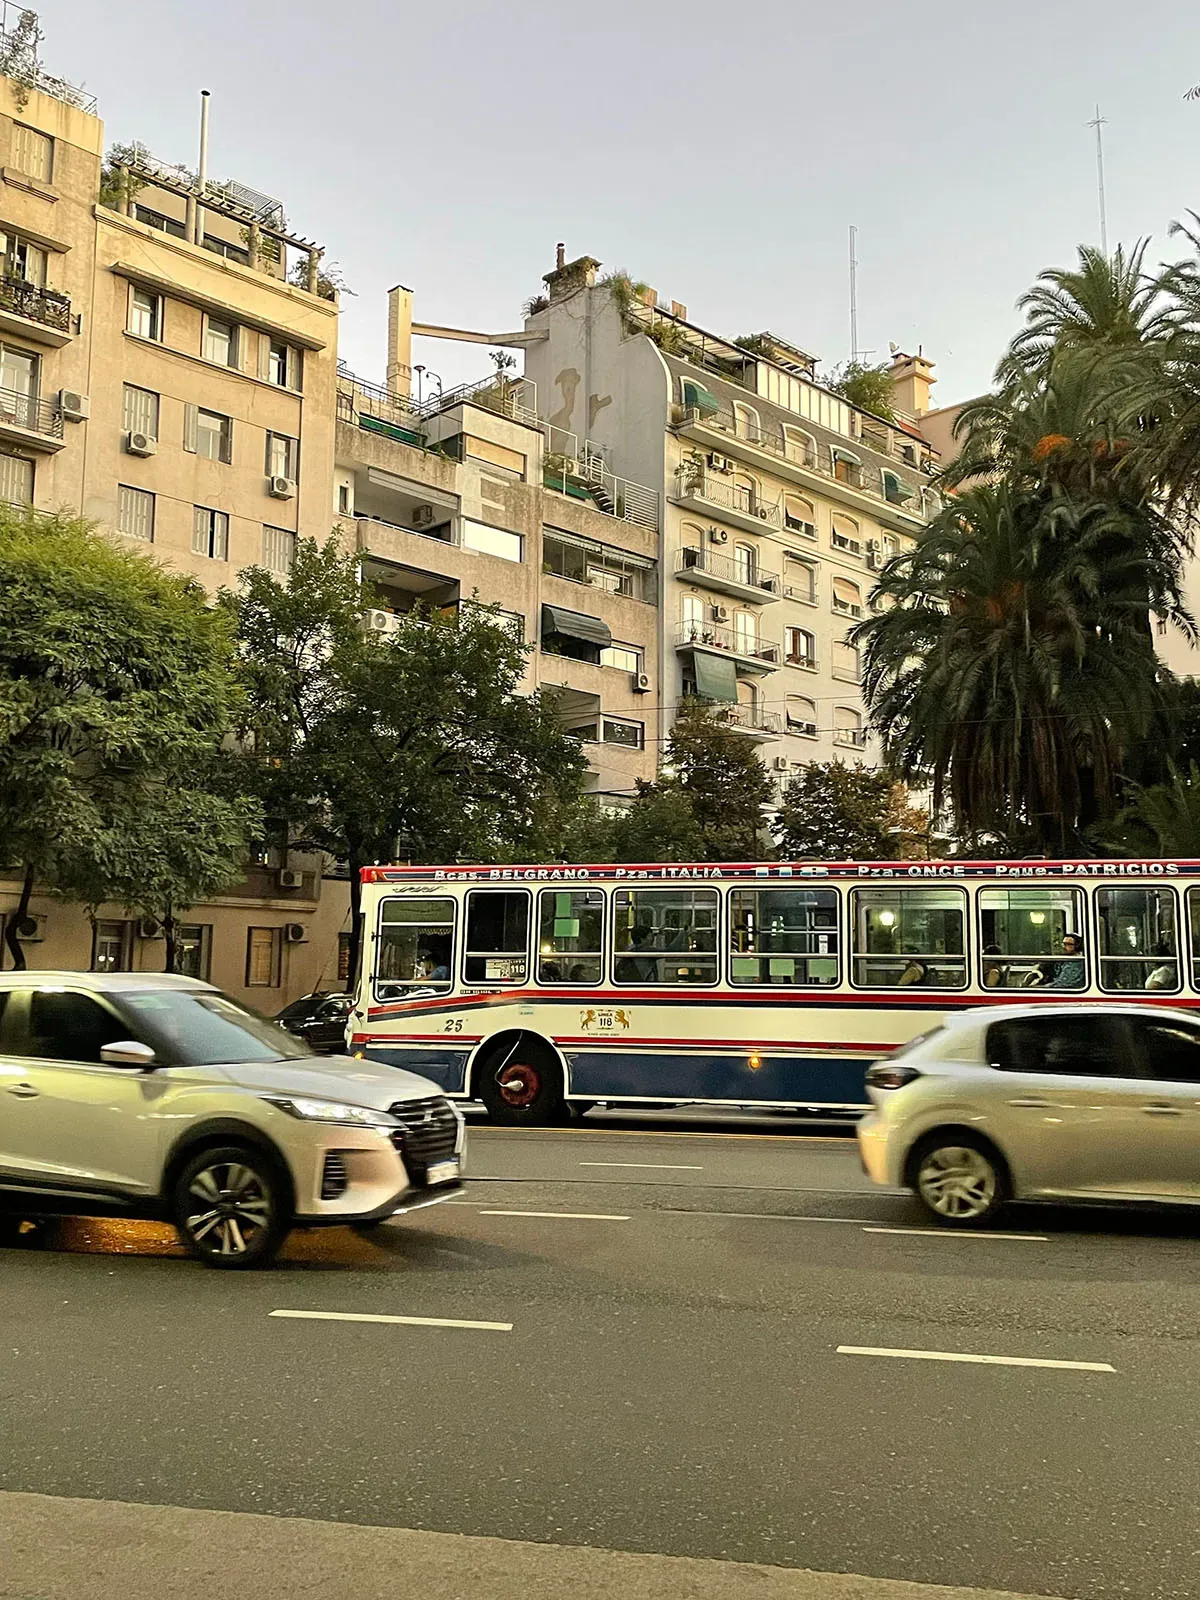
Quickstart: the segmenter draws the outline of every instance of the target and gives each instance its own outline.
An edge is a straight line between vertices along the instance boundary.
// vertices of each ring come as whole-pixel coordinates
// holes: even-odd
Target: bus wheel
[[[492,1122],[509,1125],[547,1125],[562,1121],[564,1113],[563,1083],[559,1068],[545,1049],[522,1039],[512,1052],[503,1052],[482,1064],[477,1073],[477,1093],[487,1109]]]

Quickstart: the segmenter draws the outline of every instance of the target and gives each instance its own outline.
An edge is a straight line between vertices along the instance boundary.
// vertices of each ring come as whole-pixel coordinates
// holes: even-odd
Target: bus
[[[866,1108],[865,1068],[963,1007],[1018,1001],[1131,998],[1200,1008],[1200,861],[946,861],[923,862],[371,867],[363,871],[364,951],[347,1039],[354,1053],[426,1076],[454,1099],[481,1100],[495,1121],[549,1125],[600,1103],[633,1106],[700,1104],[856,1116]]]

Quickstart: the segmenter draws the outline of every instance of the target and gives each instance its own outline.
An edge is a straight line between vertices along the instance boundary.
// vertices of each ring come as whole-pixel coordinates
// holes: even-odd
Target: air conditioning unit
[[[719,623],[727,622],[729,618],[729,608],[721,604],[717,604],[712,606],[712,614],[713,620]]]
[[[884,556],[879,541],[875,540],[868,540],[866,544],[866,565],[871,570],[879,571],[884,563]]]
[[[125,437],[125,448],[127,452],[134,456],[148,457],[157,453],[157,441],[146,433],[138,431],[129,431]]]
[[[162,923],[157,919],[151,916],[144,916],[139,921],[137,927],[137,935],[140,940],[156,940],[164,937],[164,931]]]
[[[644,672],[634,673],[632,679],[632,687],[636,693],[647,693],[651,691],[652,685],[650,675]]]
[[[767,521],[770,519],[770,508],[761,506],[756,509],[756,513],[760,520]]]
[[[282,499],[289,499],[294,497],[296,488],[294,481],[281,475],[271,475],[268,479],[268,492],[272,497]]]
[[[364,631],[385,634],[397,632],[401,624],[401,619],[394,613],[384,610],[371,608],[365,611],[363,617]]]
[[[283,931],[285,943],[293,944],[305,942],[307,930],[304,924],[296,923],[286,924]]]
[[[707,458],[708,466],[714,471],[726,474],[731,473],[734,469],[734,462],[729,458],[717,452],[711,452]]]
[[[87,419],[89,415],[89,399],[86,395],[64,389],[59,391],[59,403],[62,414],[66,421],[79,422]]]
[[[435,523],[436,509],[432,504],[423,504],[415,507],[412,513],[412,526],[418,529],[428,527]]]
[[[772,766],[774,770],[778,772],[784,772],[788,770],[789,764],[787,757],[777,756],[773,758]]]
[[[23,942],[38,942],[43,940],[45,936],[45,924],[46,918],[44,914],[24,916],[20,918],[14,917],[17,938]]]
[[[719,545],[727,544],[729,540],[729,534],[727,530],[722,529],[715,527],[709,527],[709,534],[710,541]]]
[[[304,876],[301,871],[289,868],[281,868],[278,873],[278,886],[283,889],[298,889],[303,887]]]

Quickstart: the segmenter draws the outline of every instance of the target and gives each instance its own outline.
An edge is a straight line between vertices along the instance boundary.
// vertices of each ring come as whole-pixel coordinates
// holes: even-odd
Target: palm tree
[[[1126,514],[1101,498],[1078,501],[1003,480],[966,489],[931,524],[916,547],[887,564],[876,593],[882,608],[854,631],[864,651],[864,691],[889,762],[899,777],[932,785],[935,812],[948,800],[962,830],[1014,836],[1028,830],[1044,849],[1068,850],[1082,827],[1113,815],[1122,749],[1149,729],[1162,701],[1162,676],[1145,623],[1148,595],[1156,611],[1190,624],[1177,601],[1176,578],[1131,534]]]
[[[1193,762],[1187,774],[1176,772],[1168,782],[1138,789],[1131,804],[1118,815],[1113,828],[1113,841],[1124,853],[1192,859],[1200,853],[1200,770]]]

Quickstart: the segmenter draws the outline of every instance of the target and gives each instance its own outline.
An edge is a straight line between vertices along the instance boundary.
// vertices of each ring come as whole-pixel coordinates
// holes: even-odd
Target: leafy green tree
[[[229,728],[236,694],[230,630],[193,581],[166,572],[148,558],[118,549],[78,519],[0,509],[0,858],[21,876],[20,900],[5,937],[14,967],[26,965],[15,927],[26,914],[35,884],[94,904],[112,897],[143,904],[144,878],[135,879],[137,858],[154,856],[163,825],[154,807],[163,800],[181,827],[208,816],[202,830],[209,847],[206,883],[235,874],[246,812],[233,800],[213,835],[216,812],[192,779],[209,768]],[[186,872],[169,892],[181,902],[187,895]],[[154,869],[161,884],[170,881],[171,868],[164,859]],[[124,867],[115,867],[117,840]]]
[[[808,764],[795,775],[785,789],[773,829],[779,853],[786,860],[891,860],[901,856],[903,840],[896,818],[897,783],[886,771],[834,761]]]
[[[690,796],[676,781],[666,779],[651,783],[640,781],[636,798],[628,809],[614,820],[612,859],[625,863],[662,862],[693,862],[708,859],[708,842],[696,817]]]
[[[896,422],[894,388],[888,364],[871,365],[853,359],[833,371],[827,379],[827,386],[855,406],[889,422]]]

